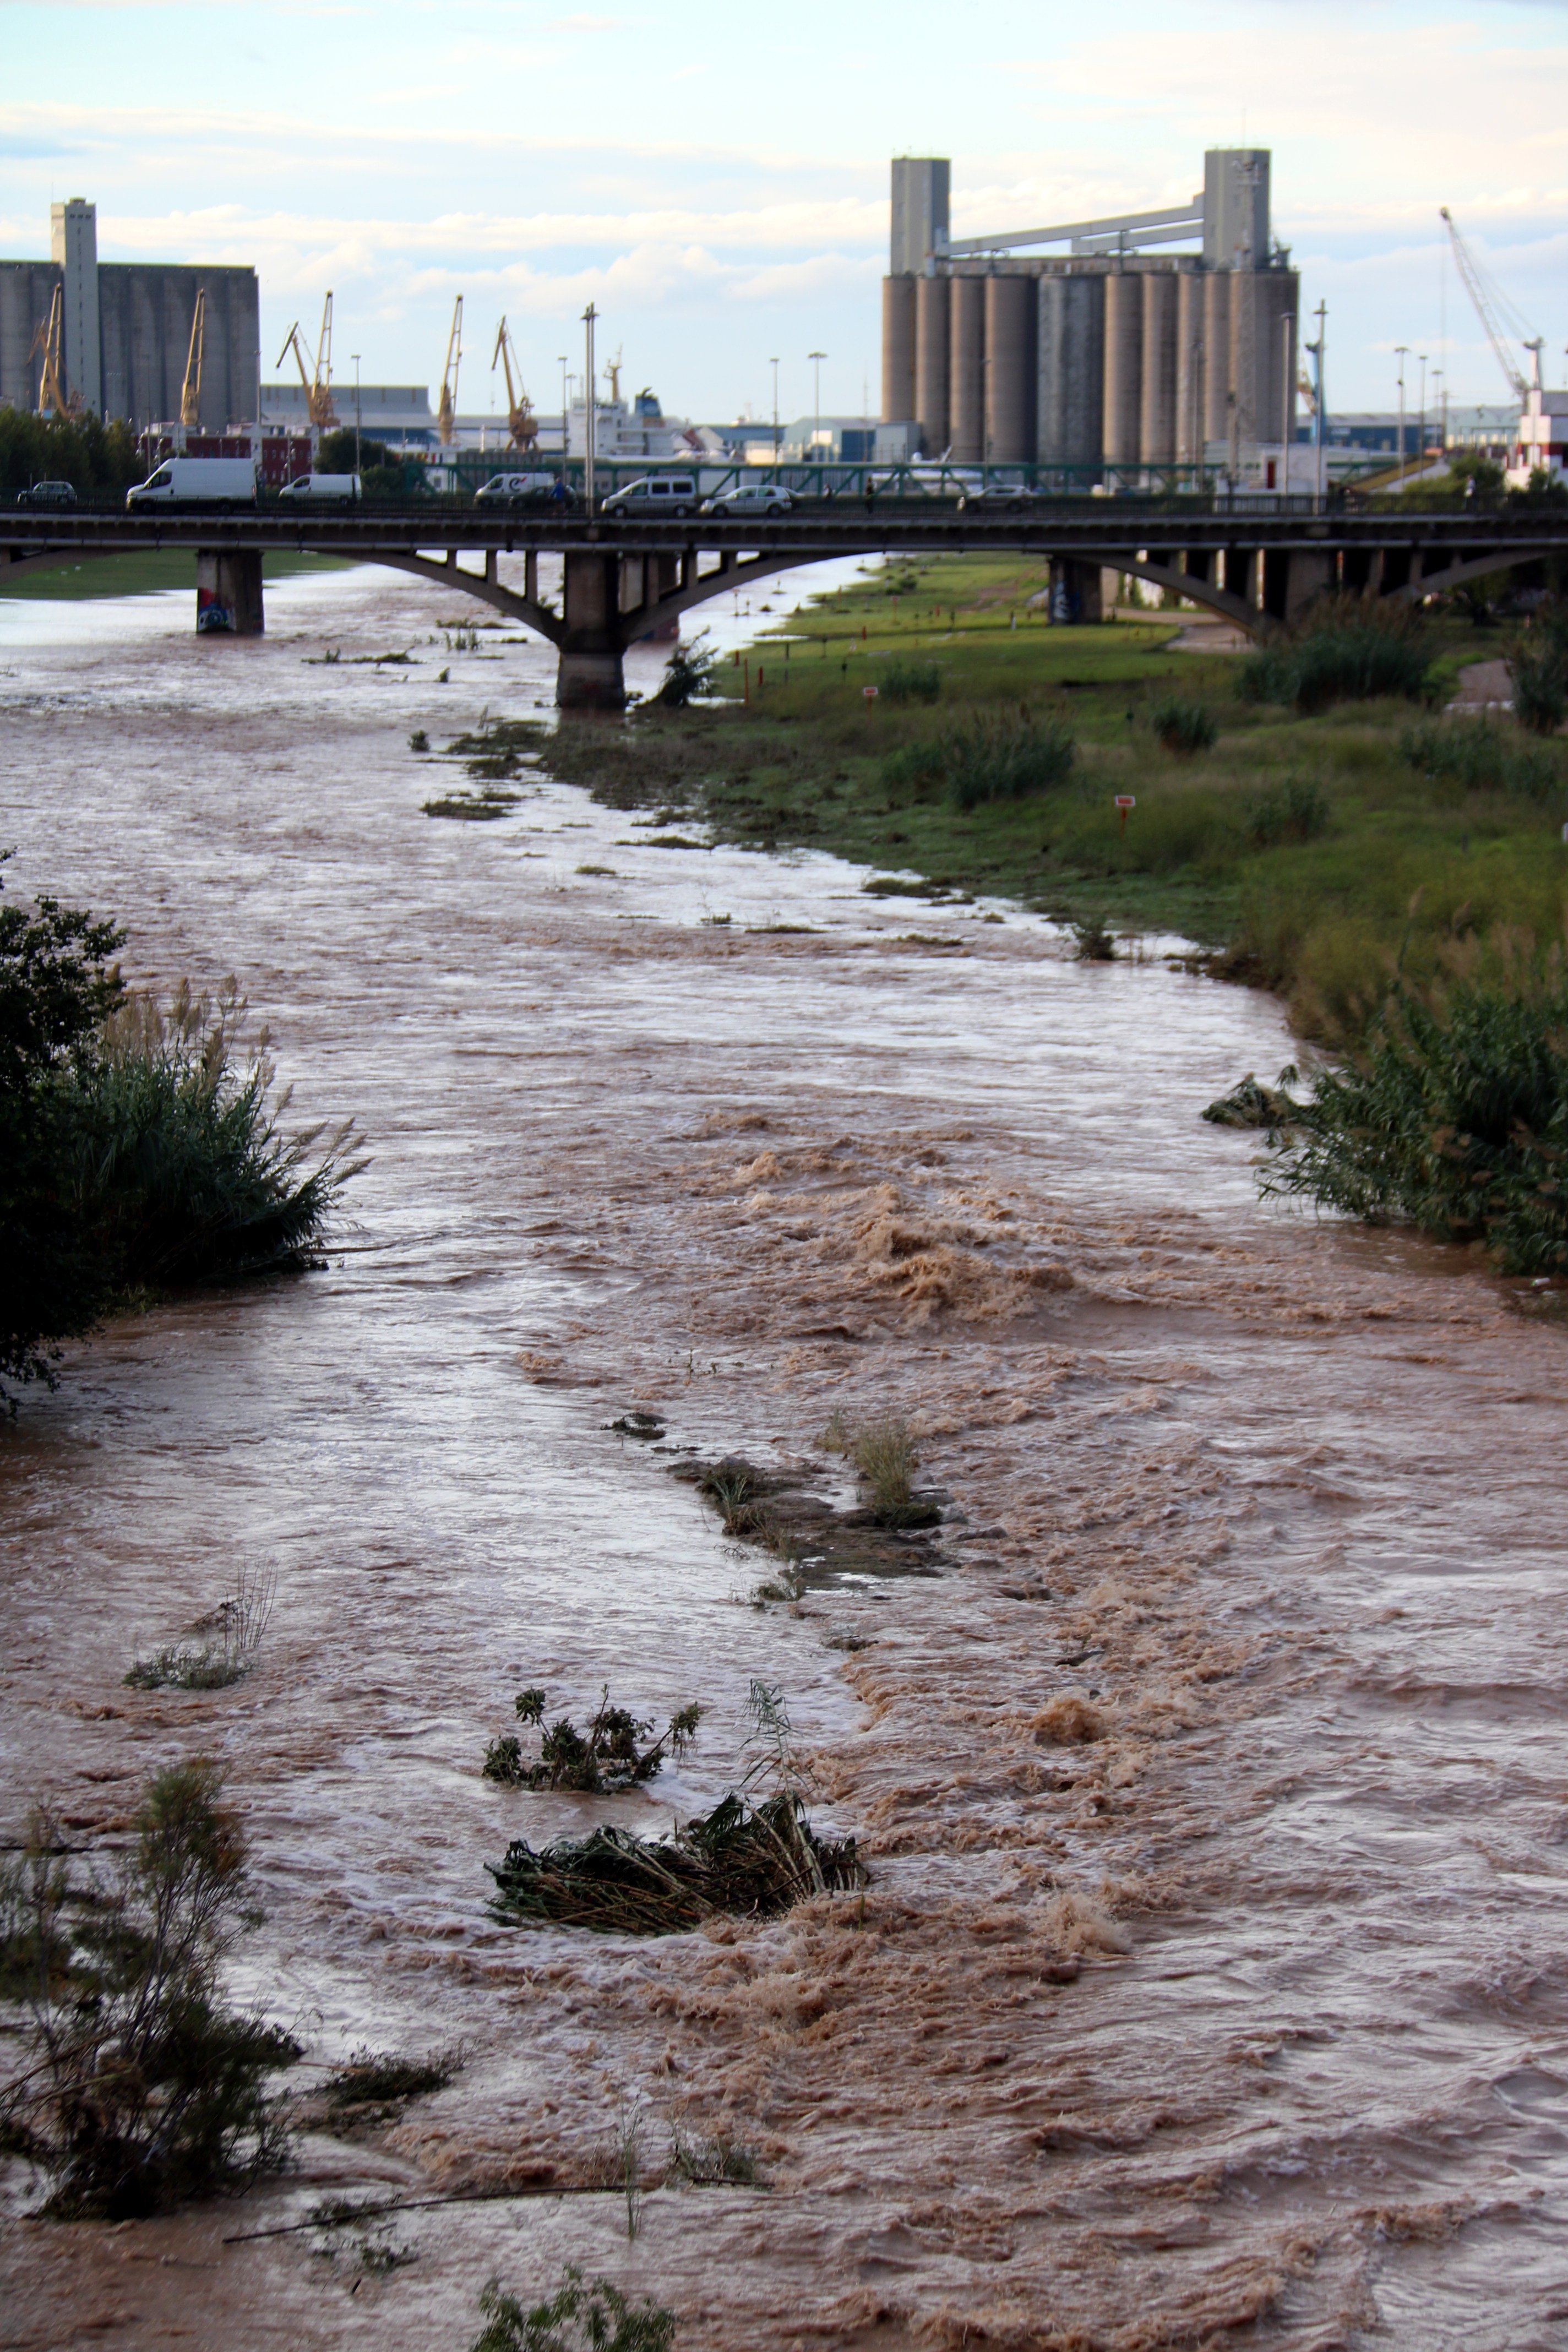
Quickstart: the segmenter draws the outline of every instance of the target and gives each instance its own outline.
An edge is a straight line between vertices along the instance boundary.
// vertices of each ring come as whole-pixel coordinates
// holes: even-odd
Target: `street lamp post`
[[[1315,353],[1317,385],[1317,433],[1318,449],[1316,495],[1318,507],[1321,508],[1325,492],[1326,441],[1326,302],[1321,301],[1315,313],[1319,327],[1319,339],[1312,348]]]
[[[820,466],[819,444],[820,425],[820,363],[828,355],[817,350],[807,355],[814,364],[813,461]]]
[[[1427,354],[1417,354],[1421,373],[1420,383],[1418,444],[1420,469],[1424,472],[1426,460],[1426,371]]]
[[[774,356],[769,361],[773,373],[773,462],[776,468],[779,461],[779,410],[778,378],[779,358]]]
[[[354,473],[357,480],[361,471],[361,415],[360,354],[356,352],[352,355],[355,372],[354,395],[355,401],[355,454]]]
[[[562,484],[564,491],[569,447],[569,419],[568,402],[569,396],[568,355],[557,355],[562,371]]]
[[[587,512],[592,515],[595,508],[595,466],[596,434],[595,396],[595,325],[597,316],[595,308],[591,301],[583,316],[585,328],[585,430],[584,500]]]
[[[1399,478],[1403,482],[1406,457],[1405,397],[1405,360],[1409,356],[1409,346],[1397,346],[1394,352],[1400,362],[1397,381],[1399,400],[1398,414],[1398,436]]]

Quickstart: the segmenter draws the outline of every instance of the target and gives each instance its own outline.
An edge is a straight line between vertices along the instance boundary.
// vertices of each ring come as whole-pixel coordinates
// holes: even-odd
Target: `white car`
[[[661,477],[653,476],[637,478],[605,499],[602,510],[605,514],[622,513],[659,514],[684,517],[696,513],[698,506],[697,488],[691,474]]]
[[[793,510],[795,501],[790,490],[772,483],[760,483],[731,488],[705,500],[700,509],[702,514],[722,518],[733,516],[742,519],[755,515],[784,514]]]

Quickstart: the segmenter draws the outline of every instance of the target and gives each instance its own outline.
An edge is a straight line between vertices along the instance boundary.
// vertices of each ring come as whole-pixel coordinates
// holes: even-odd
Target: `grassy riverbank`
[[[994,558],[946,558],[868,571],[854,587],[793,614],[760,607],[759,629],[778,632],[714,673],[721,701],[679,712],[646,709],[626,729],[576,728],[552,751],[558,772],[623,804],[652,806],[761,848],[803,843],[950,889],[1011,898],[1066,919],[1102,919],[1120,931],[1177,930],[1212,952],[1220,971],[1281,990],[1303,1034],[1331,1042],[1355,1035],[1395,963],[1414,977],[1434,971],[1459,939],[1483,941],[1501,925],[1559,937],[1568,894],[1562,750],[1500,730],[1535,756],[1537,794],[1435,779],[1412,736],[1437,725],[1468,666],[1501,656],[1503,632],[1445,615],[1425,626],[1428,705],[1398,699],[1342,703],[1314,718],[1237,696],[1243,653],[1200,649],[1227,635],[1190,626],[1197,616],[1147,613],[1094,627],[1051,626],[1033,602],[1045,586],[1039,569]],[[921,759],[952,731],[1068,730],[1077,746],[1070,775],[1054,790],[962,809]],[[1210,748],[1185,757],[1163,748],[1152,721],[1170,699],[1205,709],[1216,730]],[[900,670],[929,693],[897,700]],[[1136,796],[1123,832],[1116,795]]]
[[[195,555],[188,549],[138,551],[82,561],[67,560],[57,569],[31,572],[16,583],[0,584],[0,597],[13,600],[78,601],[195,590]],[[335,572],[347,568],[342,560],[302,552],[268,552],[263,559],[264,583],[315,572]]]

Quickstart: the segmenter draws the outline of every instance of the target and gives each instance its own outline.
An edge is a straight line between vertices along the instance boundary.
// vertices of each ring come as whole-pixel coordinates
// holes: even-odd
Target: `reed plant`
[[[1399,741],[1400,755],[1410,767],[1431,781],[1466,793],[1498,793],[1542,803],[1563,789],[1568,778],[1561,757],[1544,746],[1521,740],[1517,731],[1486,720],[1462,719],[1441,723],[1428,723],[1405,732]]]
[[[1165,698],[1156,703],[1150,714],[1150,727],[1163,748],[1176,757],[1191,757],[1213,748],[1218,737],[1218,722],[1205,707],[1178,698]]]

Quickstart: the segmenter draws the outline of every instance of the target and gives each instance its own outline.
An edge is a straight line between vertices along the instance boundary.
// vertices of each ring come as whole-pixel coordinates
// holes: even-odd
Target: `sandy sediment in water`
[[[902,941],[881,910],[833,918],[842,869],[739,858],[667,886],[617,817],[546,791],[512,836],[409,824],[394,731],[361,682],[302,750],[276,639],[277,710],[190,717],[210,671],[180,670],[107,740],[102,677],[30,726],[58,883],[87,888],[118,795],[111,902],[133,918],[142,967],[173,975],[226,891],[228,940],[321,1108],[360,1108],[374,1143],[356,1252],[258,1301],[195,1301],[110,1332],[5,1440],[3,1675],[12,1819],[47,1785],[86,1846],[111,1843],[148,1769],[201,1746],[228,1760],[269,1912],[237,1980],[330,2063],[353,2047],[465,2046],[453,2085],[358,2140],[309,2133],[299,2174],[242,2200],[116,2230],[8,2221],[6,2343],[466,2346],[487,2276],[542,2294],[571,2259],[673,2306],[683,2347],[1548,2345],[1561,2326],[1563,1546],[1555,1499],[1564,1356],[1460,1255],[1265,1218],[1250,1202],[1249,1140],[1201,1129],[1194,1108],[1284,1042],[1270,1007],[1157,969],[1086,974],[1037,928],[968,926],[960,956]],[[607,1815],[650,1829],[731,1784],[750,1673],[784,1684],[816,1779],[817,1818],[861,1837],[871,1886],[775,1922],[647,1943],[508,1929],[487,1915],[485,1860]],[[670,1444],[795,1467],[845,1501],[843,1465],[816,1447],[829,1415],[910,1414],[947,1508],[940,1574],[807,1593],[796,1611],[744,1605],[766,1560],[731,1545],[662,1454],[606,1428],[633,1405],[664,1416]],[[651,1714],[697,1696],[713,1709],[689,1766],[611,1807],[490,1788],[477,1763],[524,1677],[579,1702],[605,1679]],[[273,1563],[279,1596],[261,1668],[231,1693],[127,1692],[128,1658],[195,1618],[241,1551]],[[652,2189],[629,2241],[623,2200],[550,2195],[599,2177],[631,2108],[655,2175],[676,2128],[755,2149],[769,2188]],[[510,2189],[510,2199],[405,2211],[395,2232],[418,2261],[379,2278],[311,2233],[225,2242],[304,2218],[319,2197],[381,2189],[404,2200]],[[817,937],[700,921],[776,887]]]

